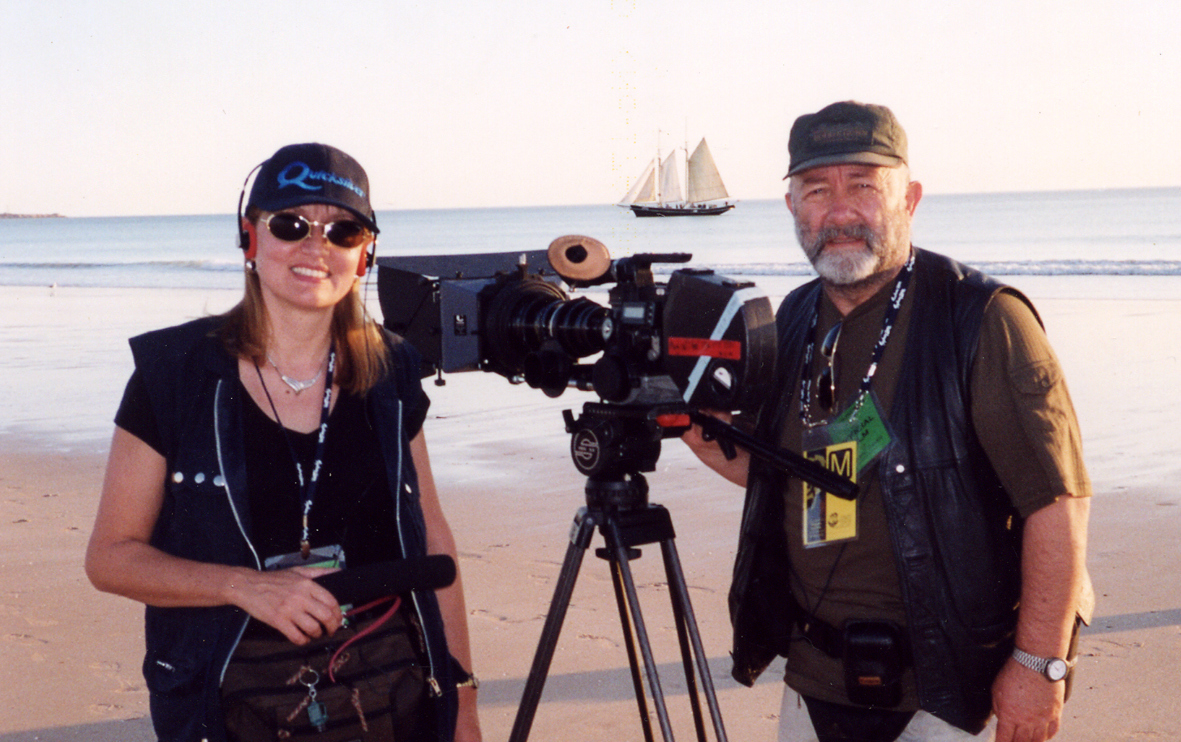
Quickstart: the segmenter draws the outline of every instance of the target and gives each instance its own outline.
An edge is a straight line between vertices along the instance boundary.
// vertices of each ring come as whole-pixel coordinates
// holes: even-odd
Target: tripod
[[[654,742],[636,647],[637,643],[664,741],[674,740],[663,695],[628,561],[641,556],[637,546],[654,543],[661,546],[698,742],[705,742],[705,725],[697,688],[698,677],[709,708],[717,742],[727,740],[676,548],[671,516],[663,506],[648,504],[648,485],[640,472],[655,470],[662,438],[683,433],[691,421],[702,426],[704,435],[717,440],[732,458],[735,443],[779,468],[847,500],[857,497],[856,484],[790,451],[778,449],[708,415],[687,411],[683,405],[647,406],[586,403],[580,420],[565,410],[566,429],[572,434],[571,451],[576,467],[586,476],[586,506],[576,512],[567,551],[509,741],[524,742],[528,737],[581,563],[596,528],[603,534],[607,547],[597,551],[610,565],[645,742]]]
[[[632,480],[611,483],[643,491],[643,502],[626,509],[592,507],[592,490],[604,483],[587,481],[588,507],[579,508],[574,519],[570,542],[510,738],[510,742],[523,742],[528,736],[582,561],[596,528],[603,534],[607,547],[598,551],[609,563],[645,740],[654,740],[636,650],[638,644],[664,741],[673,738],[659,677],[641,611],[629,560],[640,557],[637,546],[659,542],[663,557],[698,740],[705,740],[705,726],[695,680],[693,656],[700,676],[718,742],[726,742],[725,732],[675,544],[671,516],[666,508],[646,503],[647,486],[642,476],[638,475]]]
[[[596,551],[610,566],[644,738],[648,742],[654,739],[641,673],[640,658],[664,741],[671,742],[673,737],[663,693],[629,563],[640,556],[638,545],[660,544],[698,741],[706,740],[705,722],[697,687],[699,677],[718,742],[726,742],[725,731],[676,547],[671,515],[663,506],[648,504],[648,486],[639,470],[652,471],[658,454],[662,432],[651,410],[638,410],[587,403],[582,419],[576,423],[567,410],[567,428],[573,433],[572,452],[577,467],[589,475],[586,484],[586,506],[576,511],[568,547],[509,742],[524,742],[528,736],[582,561],[597,528],[603,535],[607,547]]]

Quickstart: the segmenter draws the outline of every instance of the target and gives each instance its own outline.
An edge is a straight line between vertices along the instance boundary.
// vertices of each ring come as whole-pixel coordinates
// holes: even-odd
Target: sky
[[[463,0],[335,0],[203,0],[0,0],[0,211],[84,216],[233,213],[245,174],[285,143],[321,140],[351,153],[369,172],[374,206],[379,210],[614,203],[622,197],[653,155],[706,137],[732,198],[781,198],[787,138],[794,117],[841,99],[889,105],[909,133],[911,170],[928,194],[1181,186],[1181,3],[1159,0],[996,0],[990,2],[825,0]]]

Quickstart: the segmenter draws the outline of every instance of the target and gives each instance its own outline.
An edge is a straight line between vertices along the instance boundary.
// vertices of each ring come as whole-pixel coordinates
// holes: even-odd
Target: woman
[[[163,740],[248,740],[253,692],[228,693],[230,682],[249,691],[258,658],[246,655],[261,647],[331,651],[333,639],[367,623],[384,625],[373,637],[401,636],[400,673],[392,711],[417,725],[415,733],[395,728],[396,739],[480,739],[461,581],[438,591],[414,590],[389,617],[382,606],[348,620],[334,595],[314,580],[333,571],[428,554],[455,554],[455,545],[436,494],[421,426],[429,403],[420,386],[416,351],[383,331],[366,314],[356,286],[370,263],[377,230],[364,171],[350,156],[324,144],[285,146],[260,166],[241,223],[241,245],[246,255],[246,297],[231,311],[132,339],[136,367],[118,414],[99,509],[85,565],[95,587],[146,603],[147,654],[144,665],[156,733]],[[276,724],[321,730],[343,723],[342,712],[326,709],[327,669],[348,673],[348,655],[371,656],[368,644],[332,658],[334,669],[308,662],[289,682],[306,697]],[[382,712],[352,690],[350,723],[369,729]]]

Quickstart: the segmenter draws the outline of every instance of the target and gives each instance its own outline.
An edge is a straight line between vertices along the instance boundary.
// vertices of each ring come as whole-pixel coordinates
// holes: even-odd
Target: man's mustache
[[[825,227],[814,234],[810,245],[809,254],[815,257],[830,242],[841,239],[863,240],[872,251],[876,241],[876,235],[867,225],[858,224],[835,227]]]

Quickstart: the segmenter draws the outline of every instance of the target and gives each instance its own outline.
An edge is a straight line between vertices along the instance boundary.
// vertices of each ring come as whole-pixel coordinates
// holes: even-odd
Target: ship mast
[[[660,131],[658,128],[657,137],[654,176],[654,195],[655,201],[658,205],[663,203],[661,164],[660,141]]]

